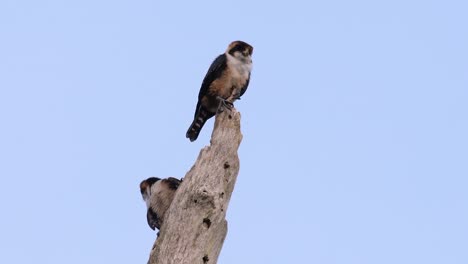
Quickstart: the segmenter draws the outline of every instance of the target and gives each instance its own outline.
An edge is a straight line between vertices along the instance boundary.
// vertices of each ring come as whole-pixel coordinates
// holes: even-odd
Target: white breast
[[[232,75],[233,80],[231,81],[236,82],[244,83],[249,77],[252,67],[252,62],[250,57],[244,60],[238,58],[230,55],[231,54],[227,54],[227,59],[228,67],[230,67]]]

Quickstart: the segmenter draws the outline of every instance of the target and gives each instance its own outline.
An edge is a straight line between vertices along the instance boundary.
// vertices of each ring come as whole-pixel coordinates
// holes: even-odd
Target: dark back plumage
[[[200,132],[206,121],[216,114],[205,107],[201,103],[203,98],[209,91],[209,89],[214,80],[218,79],[227,66],[225,54],[221,54],[213,61],[204,78],[199,92],[197,105],[195,110],[194,119],[187,132],[185,136],[191,140],[189,141],[194,141],[197,139]]]

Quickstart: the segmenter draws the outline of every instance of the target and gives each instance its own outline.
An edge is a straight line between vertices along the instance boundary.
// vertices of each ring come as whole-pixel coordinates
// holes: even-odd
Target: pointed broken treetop
[[[211,138],[210,145],[202,149],[195,163],[184,178],[165,217],[164,224],[150,254],[149,264],[195,264],[216,263],[227,233],[227,223],[225,219],[226,213],[239,170],[239,160],[237,152],[242,138],[240,127],[240,114],[234,107],[231,111],[226,110],[216,115],[215,123]]]

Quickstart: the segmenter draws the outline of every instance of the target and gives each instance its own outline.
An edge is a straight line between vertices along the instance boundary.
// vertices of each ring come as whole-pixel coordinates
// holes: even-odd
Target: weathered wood
[[[211,138],[211,144],[202,149],[195,163],[183,180],[166,215],[165,220],[151,252],[148,264],[211,264],[216,263],[227,233],[227,222],[225,218],[226,212],[239,170],[239,159],[237,153],[242,137],[240,129],[240,113],[233,109],[231,111],[227,110],[217,115]]]

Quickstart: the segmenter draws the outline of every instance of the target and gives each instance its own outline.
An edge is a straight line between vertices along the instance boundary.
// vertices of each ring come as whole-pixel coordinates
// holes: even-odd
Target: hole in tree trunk
[[[208,218],[204,218],[203,221],[203,223],[206,228],[210,228],[211,224],[211,220]]]
[[[203,258],[203,263],[208,263],[209,260],[208,255],[205,255]]]

